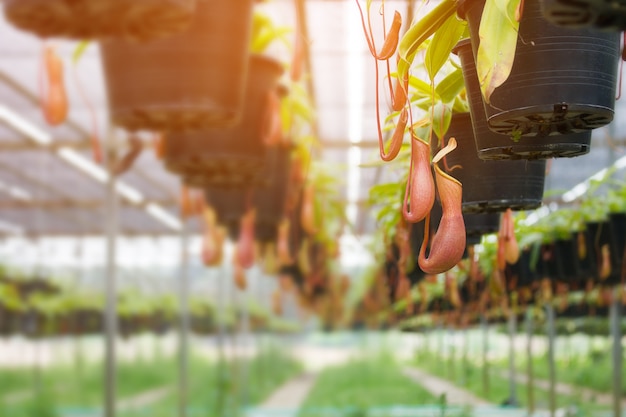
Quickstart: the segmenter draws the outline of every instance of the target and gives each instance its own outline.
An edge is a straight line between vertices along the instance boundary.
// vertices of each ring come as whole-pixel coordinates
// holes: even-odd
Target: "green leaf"
[[[482,93],[487,103],[489,103],[491,95],[495,89],[504,83],[510,74],[515,55],[519,25],[514,15],[519,5],[520,0],[486,0],[479,31],[480,43],[477,55],[477,71]]]
[[[432,125],[433,131],[437,136],[439,138],[443,138],[449,127],[451,121],[452,113],[452,107],[442,103],[437,103],[432,110]]]
[[[79,60],[84,54],[84,53],[89,45],[90,45],[90,41],[89,41],[84,40],[79,42],[74,51],[72,55],[72,60],[73,64],[77,64]]]
[[[268,30],[261,32],[258,36],[254,38],[250,48],[250,51],[254,53],[261,53],[265,52],[272,43],[276,40],[281,40],[287,44],[289,44],[285,36],[290,33],[292,29],[286,28],[277,28],[279,29]]]
[[[413,62],[415,56],[422,43],[440,29],[441,27],[448,18],[456,13],[456,0],[444,0],[422,18],[412,24],[401,39],[398,46],[398,53],[400,57],[398,64],[398,77],[401,81],[407,73]]]
[[[466,113],[470,111],[469,108],[467,101],[459,96],[457,96],[454,101],[453,104],[453,113]]]
[[[453,48],[461,38],[465,31],[466,22],[459,20],[454,13],[444,22],[440,29],[436,31],[430,44],[426,52],[425,60],[425,64],[430,80],[434,81],[436,75],[449,58]]]
[[[445,103],[449,103],[456,99],[457,97],[465,87],[465,85],[462,70],[457,69],[445,77],[437,86],[435,90],[437,94],[441,99]]]
[[[427,97],[432,97],[432,85],[419,78],[412,75],[409,80],[409,86],[416,90],[419,95]]]

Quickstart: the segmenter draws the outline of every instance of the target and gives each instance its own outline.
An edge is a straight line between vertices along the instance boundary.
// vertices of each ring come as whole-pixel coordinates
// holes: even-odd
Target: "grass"
[[[190,356],[188,390],[187,394],[190,410],[199,412],[203,416],[236,416],[240,407],[262,401],[278,386],[302,371],[301,365],[282,351],[272,346],[264,348],[261,354],[251,359],[216,363],[195,355]],[[58,417],[58,409],[98,409],[102,407],[104,389],[103,380],[103,369],[101,363],[80,368],[70,366],[45,369],[41,373],[41,388],[38,395],[34,394],[32,369],[17,371],[2,372],[0,398],[0,417]],[[171,391],[151,407],[145,407],[141,410],[118,410],[119,417],[144,416],[148,412],[151,417],[170,417],[174,415],[178,400],[176,388],[179,374],[177,357],[164,357],[156,359],[117,364],[117,398],[120,400],[163,387],[171,387]],[[28,394],[16,401],[7,401],[11,394],[20,391]],[[243,384],[243,371],[247,370],[247,383]]]
[[[610,352],[602,351],[597,351],[586,357],[578,356],[570,358],[555,359],[556,372],[558,381],[569,384],[588,388],[605,393],[611,393],[613,388],[612,379],[612,369],[613,369]],[[544,379],[549,379],[547,363],[547,357],[542,355],[537,357],[533,358],[533,366],[537,378]],[[520,370],[526,369],[527,361],[525,358],[517,363]],[[622,378],[622,395],[626,395],[626,378]],[[626,361],[624,361],[622,375],[626,375]]]
[[[355,416],[366,415],[367,409],[374,407],[382,407],[398,405],[416,405],[433,404],[437,402],[427,391],[404,375],[400,367],[389,354],[375,357],[353,360],[346,364],[336,367],[328,368],[319,375],[316,383],[306,399],[299,413],[299,417],[319,416],[319,408],[337,408],[345,410],[343,416]]]
[[[187,393],[189,407],[192,414],[197,413],[204,416],[220,417],[225,416],[237,416],[243,407],[260,403],[264,400],[277,388],[293,377],[302,372],[302,365],[276,347],[269,347],[259,355],[249,360],[238,360],[215,364],[206,364],[195,366],[190,373],[189,385],[190,389]],[[171,416],[178,403],[178,398],[176,392],[172,392],[164,398],[156,403],[152,409],[151,417]]]
[[[497,362],[490,364],[487,390],[483,382],[483,370],[481,365],[468,359],[465,364],[461,361],[444,358],[431,352],[419,351],[413,364],[432,374],[448,380],[482,398],[494,404],[503,404],[510,396],[510,386],[509,379],[501,376],[502,371],[508,369],[503,362]],[[577,408],[580,416],[592,416],[597,412],[610,410],[610,406],[595,403],[583,402],[580,395],[575,392],[571,395],[556,394],[556,404],[557,408],[573,406]],[[549,391],[533,387],[535,409],[549,409]],[[527,384],[517,383],[515,392],[519,407],[526,407],[529,399],[529,388]],[[539,378],[537,370],[546,364],[534,366],[535,378]]]
[[[41,388],[43,395],[53,396],[56,403],[84,407],[98,405],[102,402],[103,382],[103,370],[101,364],[91,364],[79,370],[73,367],[55,367],[41,371]],[[177,364],[175,358],[162,358],[157,361],[141,361],[130,363],[119,363],[117,369],[117,393],[120,398],[136,395],[141,392],[166,385],[171,385],[176,380],[177,372]],[[5,383],[0,395],[0,400],[16,392],[33,392],[34,379],[32,370],[25,370],[21,371],[10,371],[12,383]],[[19,403],[31,401],[33,395],[25,396],[23,401],[15,401]],[[5,379],[4,370],[1,379]]]

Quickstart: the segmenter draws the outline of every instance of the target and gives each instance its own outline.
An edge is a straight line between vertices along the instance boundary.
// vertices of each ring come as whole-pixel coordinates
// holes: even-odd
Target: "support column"
[[[488,324],[485,316],[481,315],[480,321],[482,333],[482,378],[483,392],[484,398],[489,398],[490,385],[489,382],[489,364],[488,360],[489,340]]]
[[[467,386],[469,381],[468,380],[468,370],[469,366],[468,366],[469,344],[470,346],[469,333],[467,327],[462,329],[463,341],[462,365],[461,385]]]
[[[513,308],[511,309],[508,320],[509,344],[509,405],[514,406],[518,406],[517,391],[517,380],[515,362],[515,336],[517,332],[517,315]]]
[[[527,343],[526,347],[527,357],[527,405],[528,415],[531,416],[534,414],[535,410],[534,385],[533,355],[532,345],[534,328],[533,307],[528,307],[526,314],[526,323]]]
[[[614,290],[614,295],[610,310],[610,320],[612,340],[613,386],[613,403],[614,417],[621,417],[622,413],[621,404],[622,370],[622,349],[621,340],[622,336],[621,331],[621,301],[618,292]]]
[[[547,355],[549,375],[549,408],[551,417],[555,417],[556,407],[556,401],[555,382],[556,378],[555,355],[555,314],[553,305],[549,302],[546,307],[548,346],[548,355]]]
[[[116,191],[116,176],[110,175],[107,183],[106,192],[106,262],[104,323],[105,337],[105,372],[104,417],[115,417],[116,413],[116,340],[118,327],[117,318],[117,289],[116,276],[117,272],[116,263],[116,251],[118,227],[118,217],[119,203]],[[108,157],[109,167],[115,160],[115,156],[112,151]]]
[[[186,417],[187,413],[188,393],[188,358],[190,325],[189,302],[189,257],[188,250],[189,246],[188,227],[186,219],[183,219],[180,235],[180,247],[181,251],[180,255],[179,282],[179,346],[179,350],[178,354],[179,358],[178,403],[179,417]]]

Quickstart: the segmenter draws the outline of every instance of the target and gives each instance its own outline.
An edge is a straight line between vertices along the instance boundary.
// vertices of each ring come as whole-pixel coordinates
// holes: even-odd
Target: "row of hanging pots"
[[[207,203],[215,210],[217,222],[227,227],[229,236],[235,241],[239,235],[240,219],[250,207],[256,209],[255,236],[259,242],[276,242],[279,224],[283,219],[286,213],[287,196],[290,190],[288,180],[291,169],[291,147],[275,146],[268,151],[268,162],[256,172],[250,187],[245,189],[212,185],[204,187]],[[295,221],[294,232],[298,232],[299,222]],[[254,186],[255,182],[259,183],[262,179],[262,183]]]
[[[164,137],[164,163],[166,168],[175,174],[180,175],[185,183],[201,188],[206,187],[246,187],[259,185],[268,180],[266,176],[258,174],[264,171],[266,165],[271,165],[278,154],[265,144],[268,133],[269,118],[273,117],[268,99],[269,94],[283,92],[278,83],[283,70],[275,60],[259,55],[252,55],[249,62],[250,71],[244,91],[244,103],[242,117],[240,123],[232,127],[218,128],[209,128],[194,132],[169,132]]]
[[[518,286],[529,286],[546,278],[556,282],[568,283],[571,289],[583,289],[585,283],[591,280],[597,284],[614,285],[622,282],[622,272],[625,247],[626,227],[626,213],[611,213],[607,220],[587,222],[582,230],[572,233],[569,238],[559,238],[523,249],[518,262],[507,266],[507,276],[515,280]]]
[[[23,312],[17,312],[5,310],[0,306],[0,337],[9,337],[19,335],[31,338],[62,336],[81,336],[101,334],[104,330],[103,314],[101,310],[79,310],[59,315],[49,316],[34,310]],[[175,318],[158,311],[151,314],[138,316],[130,315],[119,315],[118,320],[118,332],[121,337],[127,338],[140,333],[150,332],[158,335],[162,335],[175,326]],[[216,324],[211,313],[191,312],[190,323],[192,332],[202,335],[207,334],[214,334],[216,330]]]
[[[26,300],[29,297],[36,294],[45,294],[50,295],[59,293],[61,289],[58,285],[50,281],[50,280],[39,277],[24,279],[13,279],[9,277],[4,277],[0,279],[0,283],[11,286],[15,289],[16,293],[22,300]]]
[[[578,156],[589,152],[591,130],[608,124],[613,118],[618,76],[617,72],[620,49],[619,33],[603,32],[597,30],[564,28],[553,25],[542,16],[539,0],[524,1],[524,13],[521,19],[514,63],[508,79],[492,93],[489,104],[482,99],[475,68],[475,60],[480,42],[478,32],[485,0],[466,0],[459,3],[458,14],[467,20],[470,31],[470,41],[462,41],[455,49],[461,60],[473,121],[480,126],[474,128],[478,156],[482,159],[540,159]],[[501,134],[497,135],[487,134],[487,130]]]
[[[98,334],[102,332],[102,324],[103,316],[101,311],[97,310],[79,310],[59,315],[49,316],[34,309],[30,309],[23,311],[15,311],[4,308],[0,305],[0,336],[10,336],[19,334],[28,337],[34,338],[46,336],[61,335],[77,335]]]
[[[256,208],[255,237],[262,242],[276,241],[278,225],[283,216],[287,190],[286,180],[290,169],[290,149],[279,144],[270,146],[266,143],[272,123],[272,102],[268,99],[273,93],[279,100],[285,92],[278,82],[285,69],[273,58],[249,53],[250,33],[253,0],[234,2],[214,2],[198,1],[193,21],[187,30],[164,39],[139,44],[123,39],[108,39],[101,42],[112,121],[128,130],[146,129],[163,132],[163,163],[168,170],[179,176],[185,184],[205,190],[207,199],[217,212],[218,222],[226,226],[232,240],[238,236],[240,218],[251,205]]]

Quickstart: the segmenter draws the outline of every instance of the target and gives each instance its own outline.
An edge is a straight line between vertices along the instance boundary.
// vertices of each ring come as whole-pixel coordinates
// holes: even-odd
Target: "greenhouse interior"
[[[622,93],[626,4],[619,0],[0,0],[0,335],[0,417],[381,417],[482,416],[626,417],[624,345],[626,288],[626,107]]]

